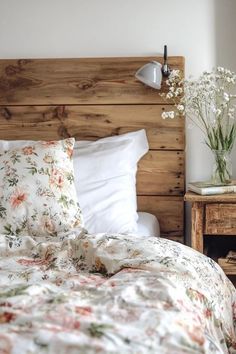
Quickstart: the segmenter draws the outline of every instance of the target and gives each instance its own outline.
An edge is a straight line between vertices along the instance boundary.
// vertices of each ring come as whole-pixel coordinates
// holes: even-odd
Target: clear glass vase
[[[212,150],[214,157],[214,161],[212,175],[212,183],[215,185],[227,185],[232,183],[232,168],[231,151],[221,150]]]

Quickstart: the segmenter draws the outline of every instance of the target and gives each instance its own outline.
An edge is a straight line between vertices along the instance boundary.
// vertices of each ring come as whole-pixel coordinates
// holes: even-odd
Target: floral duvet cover
[[[202,353],[236,353],[236,331],[235,326],[236,304],[236,295],[234,287],[226,277],[220,267],[210,259],[187,247],[174,242],[158,238],[144,238],[136,236],[112,235],[102,234],[90,235],[82,231],[75,231],[71,234],[49,239],[28,237],[0,236],[0,354],[43,353],[72,354],[79,353],[151,353],[155,354]]]

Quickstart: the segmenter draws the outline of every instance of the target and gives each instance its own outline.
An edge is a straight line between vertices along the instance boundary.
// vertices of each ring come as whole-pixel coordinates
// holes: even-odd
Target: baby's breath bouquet
[[[219,67],[211,72],[205,72],[196,80],[192,79],[184,80],[179,70],[173,70],[170,75],[166,83],[168,87],[168,92],[161,95],[175,103],[176,110],[167,112],[163,112],[162,116],[164,119],[168,118],[172,119],[177,116],[188,116],[193,122],[205,135],[205,142],[214,154],[215,162],[212,178],[212,183],[217,184],[227,184],[231,183],[232,171],[232,166],[230,158],[230,154],[234,144],[236,135],[236,123],[235,118],[236,108],[235,101],[236,95],[232,93],[236,83],[236,77],[235,73],[221,67]]]

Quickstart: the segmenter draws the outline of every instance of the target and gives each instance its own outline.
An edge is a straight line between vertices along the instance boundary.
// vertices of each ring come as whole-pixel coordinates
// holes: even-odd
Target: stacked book
[[[226,259],[228,262],[229,263],[234,263],[236,266],[236,251],[231,251],[233,250],[229,251],[226,257]]]
[[[227,258],[219,258],[218,261],[219,265],[222,267],[226,274],[231,275],[236,275],[236,251],[229,251],[226,257]]]
[[[201,195],[212,195],[219,194],[232,193],[236,193],[236,185],[235,180],[232,184],[228,185],[214,185],[210,182],[197,182],[189,183],[188,188],[189,190]]]

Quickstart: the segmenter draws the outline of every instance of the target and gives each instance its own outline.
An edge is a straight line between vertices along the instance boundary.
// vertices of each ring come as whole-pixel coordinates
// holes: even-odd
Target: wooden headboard
[[[162,58],[139,57],[135,58],[52,59],[18,60],[0,60],[0,139],[10,140],[27,139],[33,140],[56,139],[73,136],[77,139],[93,140],[99,138],[145,128],[149,139],[150,151],[140,162],[138,171],[137,190],[139,210],[153,213],[157,216],[160,222],[162,236],[177,240],[183,241],[184,229],[184,216],[183,205],[184,183],[184,119],[162,120],[161,113],[165,110],[170,110],[171,106],[165,104],[157,91],[146,86],[136,80],[134,74],[143,64],[153,59],[162,62]],[[172,68],[184,69],[184,57],[169,57],[169,63]],[[167,89],[163,84],[163,90]]]

